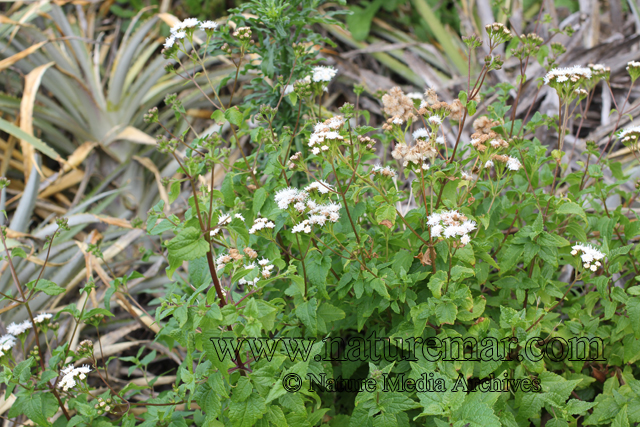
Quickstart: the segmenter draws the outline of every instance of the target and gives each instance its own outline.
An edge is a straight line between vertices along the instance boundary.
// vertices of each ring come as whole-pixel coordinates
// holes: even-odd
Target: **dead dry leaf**
[[[0,71],[5,69],[34,52],[49,41],[43,41],[38,43],[37,43],[22,51],[0,61]]]
[[[37,67],[27,74],[25,78],[25,82],[23,94],[20,106],[20,128],[29,135],[35,136],[33,132],[33,112],[36,95],[39,89],[41,81],[45,71],[55,63],[53,61]],[[35,159],[35,149],[33,145],[24,140],[20,140],[22,150],[24,167],[25,182],[29,180],[29,175],[34,164],[36,169],[42,178],[45,178]]]

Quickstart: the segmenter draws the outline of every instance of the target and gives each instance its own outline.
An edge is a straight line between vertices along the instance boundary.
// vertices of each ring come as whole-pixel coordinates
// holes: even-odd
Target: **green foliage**
[[[250,2],[234,12],[235,31],[197,30],[184,21],[184,36],[175,37],[163,53],[167,59],[189,58],[194,68],[200,67],[206,86],[197,85],[214,110],[211,119],[224,126],[212,134],[187,136],[193,128],[173,129],[162,118],[183,117],[184,105],[176,95],[166,97],[166,112],[151,111],[146,120],[162,123],[168,134],[159,138],[158,149],[175,157],[180,175],[166,182],[168,206],[162,199],[150,210],[146,225],[149,236],[160,236],[170,282],[152,315],[130,305],[129,285],[144,277],[136,272],[113,277],[103,295],[105,308],[87,305],[97,288],[91,279],[82,288],[81,304],[72,304],[41,320],[27,310],[31,323],[9,325],[16,337],[3,337],[1,381],[16,399],[7,416],[24,416],[39,425],[250,426],[449,426],[584,425],[629,426],[640,421],[640,296],[637,237],[640,231],[637,213],[630,209],[605,205],[614,194],[629,202],[638,195],[624,190],[628,178],[618,163],[598,158],[567,174],[561,150],[568,122],[538,114],[523,122],[511,116],[511,83],[496,85],[492,103],[481,108],[480,92],[488,74],[501,67],[501,59],[489,55],[479,76],[453,103],[440,102],[431,90],[416,104],[396,87],[381,98],[387,119],[380,128],[363,125],[364,110],[347,103],[336,114],[314,108],[336,73],[332,68],[318,68],[313,44],[323,42],[308,24],[330,22],[313,0],[290,3]],[[114,383],[95,343],[75,340],[77,327],[59,338],[56,321],[64,316],[75,326],[98,328],[111,313],[112,296],[155,333],[153,344],[126,355],[114,355],[130,374],[141,371],[144,381]],[[564,106],[585,101],[574,90],[594,91],[600,80],[583,75],[574,81],[555,80],[552,85]],[[27,308],[37,294],[54,295],[65,291],[51,280],[38,278],[18,287],[20,296],[1,295]],[[228,54],[237,68],[219,84],[209,79],[204,53]],[[221,101],[225,89],[233,100],[242,72],[256,76],[246,87],[254,91],[237,107]],[[151,365],[170,358],[176,380],[168,387],[149,375]],[[538,127],[554,128],[558,130],[557,150],[550,153],[533,134]],[[487,26],[491,51],[513,37],[503,25]],[[475,131],[467,142],[442,140],[445,129],[459,133],[471,119]],[[209,177],[222,168],[227,173],[219,189],[209,188]],[[524,58],[539,51],[522,49],[531,39],[512,44]],[[341,390],[338,379],[364,383],[354,390]],[[104,261],[105,254],[92,244],[86,254]],[[391,156],[374,152],[378,141],[385,149],[393,143]],[[255,53],[260,61],[242,64],[245,53]],[[27,351],[31,332],[38,346]],[[230,149],[240,147],[238,159],[229,156]],[[22,260],[27,253],[14,250],[11,255]],[[293,97],[283,95],[290,80]],[[550,68],[554,57],[542,57]],[[480,47],[469,39],[469,50]]]

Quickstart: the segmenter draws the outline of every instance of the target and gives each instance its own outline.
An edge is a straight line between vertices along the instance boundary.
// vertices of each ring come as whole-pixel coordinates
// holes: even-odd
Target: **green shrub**
[[[180,162],[180,175],[167,184],[170,207],[159,201],[146,220],[147,233],[162,238],[172,284],[153,316],[160,328],[155,340],[168,349],[183,348],[173,389],[153,387],[158,377],[123,387],[109,380],[103,361],[98,362],[99,343],[84,342],[72,353],[68,342],[27,352],[24,341],[33,324],[10,326],[21,340],[24,362],[7,352],[16,340],[7,336],[2,380],[17,399],[8,416],[23,415],[44,426],[64,402],[67,408],[55,424],[67,425],[284,426],[497,426],[629,425],[640,422],[640,383],[637,362],[640,352],[640,287],[636,286],[639,224],[631,205],[637,195],[622,187],[628,178],[618,163],[607,161],[605,148],[587,144],[588,164],[567,173],[563,144],[576,109],[584,113],[596,87],[608,84],[609,72],[605,66],[554,68],[558,46],[550,50],[539,36],[524,36],[517,41],[500,23],[487,26],[492,49],[507,41],[524,65],[535,57],[550,69],[543,82],[558,92],[561,117],[536,114],[517,121],[508,104],[511,91],[522,89],[506,83],[485,89],[486,76],[503,65],[500,56],[487,56],[481,72],[454,101],[441,101],[433,88],[420,97],[409,97],[396,87],[381,98],[386,120],[381,127],[369,126],[369,113],[347,102],[335,113],[321,109],[318,102],[338,70],[315,64],[313,47],[297,41],[274,57],[269,40],[278,40],[278,26],[256,18],[246,27],[240,18],[233,30],[185,19],[164,45],[167,59],[185,58],[202,65],[206,54],[226,52],[240,71],[256,73],[254,97],[239,107],[224,106],[219,95],[228,86],[208,86],[214,121],[230,129],[230,135],[176,133],[163,125],[155,108],[145,118],[165,128],[157,147]],[[105,297],[105,308],[70,307],[36,324],[41,333],[63,315],[94,326],[110,314],[110,296],[127,293],[127,284],[139,274],[114,279]],[[26,284],[29,294],[11,298],[23,305],[36,290],[55,295],[59,288],[49,281]],[[146,374],[158,353],[120,358]],[[556,127],[559,137],[544,146],[534,135],[538,127]],[[631,127],[617,136],[635,151],[640,131]],[[220,190],[208,184],[217,167],[227,172]],[[165,100],[178,118],[185,109],[175,95]],[[249,139],[237,161],[229,161],[228,150]],[[317,10],[318,2],[299,1],[292,10]],[[489,92],[496,94],[483,116],[476,112]],[[277,21],[280,9],[274,4],[260,12]],[[605,203],[613,194],[626,201],[612,210]],[[469,53],[480,46],[479,37],[466,38]],[[66,367],[68,355],[77,365],[88,359],[90,367]],[[282,58],[277,72],[269,68],[270,58]],[[472,123],[474,132],[468,139],[462,135],[466,123]],[[244,68],[245,53],[256,54],[253,64]],[[634,83],[640,64],[628,64]],[[392,145],[391,159],[376,149]],[[183,189],[191,193],[187,201],[179,197]],[[237,88],[230,77],[231,100]],[[44,365],[42,352],[52,355]],[[365,88],[354,87],[358,98]],[[90,281],[82,292],[92,292]]]

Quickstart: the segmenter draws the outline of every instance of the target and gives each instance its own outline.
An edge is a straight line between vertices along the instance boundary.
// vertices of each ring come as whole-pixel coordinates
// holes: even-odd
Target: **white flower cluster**
[[[429,123],[435,126],[438,126],[442,124],[442,118],[438,117],[440,116],[433,116],[429,117],[428,120]]]
[[[455,210],[450,211],[445,211],[441,213],[434,213],[429,216],[427,224],[431,229],[431,233],[432,237],[440,237],[449,238],[460,237],[460,242],[465,245],[470,242],[470,236],[467,234],[476,229],[476,225],[475,221],[468,220],[467,217]]]
[[[218,23],[211,21],[205,21],[201,22],[196,18],[188,18],[180,22],[170,29],[170,36],[165,40],[164,47],[168,49],[172,48],[177,40],[183,39],[187,36],[185,30],[190,30],[194,29],[200,25],[200,29],[207,31],[207,30],[212,31],[218,27]]]
[[[319,122],[315,125],[314,130],[310,137],[308,145],[312,148],[312,154],[317,155],[322,151],[328,151],[330,147],[327,143],[328,140],[343,141],[344,139],[339,133],[339,131],[345,123],[343,116],[335,116],[323,122]]]
[[[4,356],[8,352],[15,346],[16,338],[33,328],[33,324],[30,320],[26,320],[20,323],[12,322],[7,328],[8,333],[0,338],[0,357]],[[33,321],[37,324],[47,323],[53,316],[51,313],[42,313],[33,318]]]
[[[507,164],[507,168],[512,171],[518,171],[522,166],[518,159],[514,157],[508,157]]]
[[[640,62],[634,61],[630,61],[625,69],[628,70],[631,68],[640,68]]]
[[[580,256],[583,263],[584,269],[589,269],[594,272],[602,265],[600,261],[604,259],[605,254],[599,251],[592,246],[587,244],[577,244],[572,247],[571,255],[575,256],[579,253],[583,253]]]
[[[639,136],[640,136],[640,126],[632,126],[634,127],[627,128],[619,132],[618,136],[623,143],[628,143],[637,141]]]
[[[407,93],[406,96],[411,99],[423,100],[423,94],[419,92],[410,92],[412,93]]]
[[[494,167],[494,160],[498,160],[498,161],[506,163],[507,168],[512,171],[517,171],[522,168],[522,165],[518,159],[514,157],[508,156],[497,155],[493,157],[493,160],[487,160],[484,166],[485,168],[489,168]]]
[[[51,319],[53,316],[52,314],[48,313],[42,313],[34,317],[34,321],[36,324],[40,324],[46,321]]]
[[[428,140],[430,136],[430,135],[429,131],[425,128],[421,128],[414,131],[412,135],[415,140],[421,139]]]
[[[34,326],[30,320],[26,320],[22,322],[17,324],[16,322],[10,324],[7,328],[8,333],[15,336],[18,336],[26,332]]]
[[[289,187],[277,191],[274,197],[274,199],[280,209],[285,210],[293,203],[301,203],[304,210],[304,203],[307,199],[309,195],[306,191],[297,189],[295,188]]]
[[[10,334],[7,334],[0,337],[0,357],[4,356],[7,352],[11,351],[11,349],[15,346],[16,342],[16,337]]]
[[[77,383],[75,378],[77,377],[81,380],[86,379],[86,375],[91,372],[91,368],[87,365],[76,368],[71,364],[61,370],[63,377],[59,383],[58,382],[58,387],[66,391],[74,387]]]
[[[266,218],[259,217],[254,220],[254,222],[253,226],[249,229],[249,234],[255,234],[255,232],[265,229],[265,228],[272,229],[275,227],[275,224],[271,221]]]
[[[313,68],[312,75],[312,80],[315,82],[330,82],[337,73],[337,70],[332,67],[321,66],[317,66]]]
[[[549,84],[554,82],[558,83],[562,83],[570,81],[571,83],[575,83],[579,81],[583,78],[586,79],[590,79],[592,75],[592,70],[586,67],[576,66],[565,68],[557,68],[553,69],[546,74],[544,78],[544,83]]]
[[[310,192],[316,190],[321,194],[326,194],[330,192],[330,191],[334,191],[334,188],[323,180],[322,180],[311,183],[306,188],[305,186],[305,191],[309,193]]]
[[[334,188],[324,181],[319,181],[310,184],[303,190],[296,189],[291,187],[279,190],[274,197],[277,204],[280,209],[285,210],[292,206],[300,214],[307,213],[309,217],[301,222],[293,226],[292,233],[300,233],[298,232],[310,233],[312,224],[322,226],[328,221],[335,223],[340,219],[339,212],[341,205],[333,202],[319,203],[314,200],[309,198],[310,193],[317,191],[320,194],[327,194]]]
[[[378,175],[394,178],[397,176],[397,172],[393,169],[388,166],[386,167],[382,167],[382,166],[378,164],[371,168],[370,172],[371,179]]]

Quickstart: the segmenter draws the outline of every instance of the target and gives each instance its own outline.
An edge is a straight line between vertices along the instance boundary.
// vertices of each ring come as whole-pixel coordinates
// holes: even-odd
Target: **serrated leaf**
[[[167,243],[167,247],[171,256],[180,260],[193,260],[197,258],[205,256],[210,249],[209,245],[198,229],[191,227],[187,227]]]
[[[389,221],[393,224],[395,224],[396,216],[396,210],[394,206],[388,205],[382,205],[376,209],[375,215],[377,223],[380,223],[385,220]]]
[[[41,279],[30,282],[26,285],[28,289],[32,289],[35,284],[35,290],[44,292],[46,294],[52,296],[58,295],[65,292],[65,290],[54,283],[45,279]]]
[[[583,208],[577,204],[572,202],[566,202],[559,207],[556,212],[559,214],[576,215],[580,216],[584,221],[586,223],[588,223],[587,217],[585,212]]]

